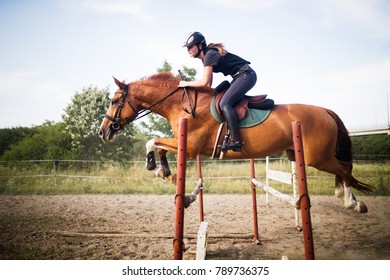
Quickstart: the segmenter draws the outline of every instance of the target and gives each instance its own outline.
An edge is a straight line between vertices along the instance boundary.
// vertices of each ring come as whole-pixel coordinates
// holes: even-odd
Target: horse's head
[[[138,104],[135,100],[131,100],[130,91],[130,86],[114,78],[116,84],[119,88],[115,93],[111,101],[110,105],[106,114],[105,114],[99,130],[99,137],[105,142],[115,139],[116,133],[123,129],[128,124],[134,120],[137,117],[139,108],[138,109]]]

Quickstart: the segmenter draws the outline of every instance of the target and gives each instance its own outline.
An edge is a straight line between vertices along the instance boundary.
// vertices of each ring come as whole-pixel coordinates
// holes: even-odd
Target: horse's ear
[[[119,88],[123,90],[124,89],[126,85],[122,82],[121,82],[114,77],[113,78],[116,84]]]

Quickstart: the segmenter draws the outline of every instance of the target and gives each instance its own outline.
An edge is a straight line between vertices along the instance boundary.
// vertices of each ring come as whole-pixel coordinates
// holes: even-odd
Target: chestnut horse
[[[348,132],[340,118],[331,110],[316,106],[299,104],[285,104],[274,106],[268,118],[262,123],[253,127],[240,129],[241,138],[244,144],[241,152],[228,151],[224,158],[237,159],[263,158],[284,151],[290,160],[294,160],[293,140],[291,122],[298,120],[301,122],[305,163],[319,170],[334,174],[336,178],[336,196],[344,200],[344,207],[353,209],[360,213],[368,212],[364,202],[358,201],[352,193],[351,187],[368,194],[374,187],[358,181],[352,175],[352,158],[351,143]],[[192,159],[199,154],[211,156],[217,133],[220,124],[211,115],[210,106],[215,90],[211,88],[199,88],[197,95],[194,90],[189,90],[189,98],[184,98],[184,88],[178,88],[179,78],[170,73],[161,73],[127,84],[114,79],[119,88],[112,98],[111,103],[99,129],[99,137],[106,142],[114,139],[117,133],[129,123],[145,115],[149,112],[153,112],[165,118],[169,121],[175,136],[174,138],[154,138],[147,142],[147,166],[149,170],[155,169],[154,149],[158,149],[164,177],[172,180],[166,156],[167,151],[177,153],[178,139],[177,140],[179,117],[188,117],[188,132],[187,141],[188,157]],[[189,116],[186,107],[192,107],[187,103],[192,100],[195,111],[195,117]]]

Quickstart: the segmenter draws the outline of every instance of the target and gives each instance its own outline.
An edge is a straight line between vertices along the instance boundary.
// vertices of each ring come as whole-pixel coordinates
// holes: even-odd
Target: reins
[[[102,116],[106,118],[113,122],[110,126],[112,130],[118,130],[132,121],[140,119],[152,113],[151,109],[160,104],[180,90],[180,86],[161,99],[148,107],[137,112],[131,104],[127,96],[128,95],[129,87],[127,84],[122,93],[123,97],[115,114],[113,118],[107,114]],[[194,90],[195,94],[195,103],[196,104],[192,105],[191,100],[185,88],[184,88],[182,99],[182,107],[185,112],[192,115],[193,118],[195,118],[195,112],[197,100],[197,90]],[[136,114],[134,118],[126,118],[119,122],[119,117],[124,106],[125,100],[134,112]],[[185,95],[190,107],[190,112],[183,104],[183,102]]]
[[[194,101],[195,103],[193,107],[190,99],[187,90],[185,86],[184,88],[183,87],[184,91],[182,98],[182,107],[185,112],[189,114],[191,114],[192,117],[195,118],[195,113],[197,101],[197,93],[198,93],[196,89],[195,90],[194,89],[195,93]],[[190,107],[190,111],[191,109],[190,113],[187,108],[183,106],[183,100],[185,95],[187,100],[187,101]],[[181,71],[181,70],[178,70],[178,72],[182,81],[184,77]]]
[[[193,104],[192,106],[191,100],[185,87],[184,90],[182,98],[182,107],[185,112],[192,115],[193,118],[195,118],[195,112],[196,108],[198,91],[196,89],[194,90],[195,94],[194,106]],[[137,113],[137,117],[133,120],[137,120],[148,115],[149,114],[153,112],[150,109],[160,104],[171,96],[178,91],[179,91],[180,87],[178,87],[173,91],[169,93],[169,94],[150,106],[148,108],[140,110],[141,111]],[[187,102],[188,102],[190,107],[190,112],[183,104],[184,96],[186,96]]]
[[[160,104],[171,96],[179,90],[180,88],[178,87],[173,91],[169,93],[169,94],[158,101],[147,108],[140,110],[137,114],[136,118],[133,119],[136,120],[137,120],[150,114],[151,113],[152,113],[151,109],[156,106]]]

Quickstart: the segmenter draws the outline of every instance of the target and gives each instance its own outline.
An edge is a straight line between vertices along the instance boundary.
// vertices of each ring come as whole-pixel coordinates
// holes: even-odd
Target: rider
[[[231,53],[226,50],[223,44],[219,43],[206,45],[205,37],[199,32],[193,32],[188,37],[183,47],[187,47],[187,51],[191,57],[198,58],[203,62],[204,68],[203,78],[193,81],[180,81],[179,87],[201,87],[206,86],[211,87],[212,84],[213,72],[221,72],[226,76],[231,75],[233,79],[230,86],[221,100],[220,105],[224,117],[231,132],[231,137],[227,144],[226,150],[241,151],[242,145],[240,138],[238,127],[238,119],[233,106],[256,84],[257,78],[255,71],[248,65],[251,63],[238,56]]]

